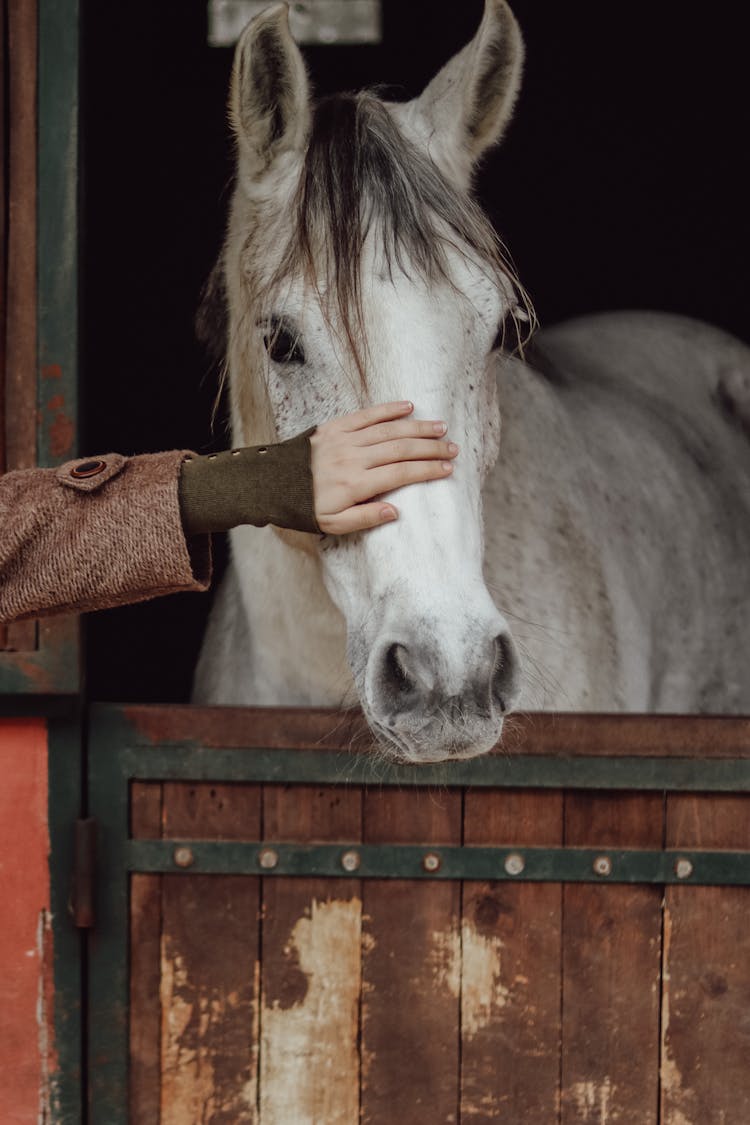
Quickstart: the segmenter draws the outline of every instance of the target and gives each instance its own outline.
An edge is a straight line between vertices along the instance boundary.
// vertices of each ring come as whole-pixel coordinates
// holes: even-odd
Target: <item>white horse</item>
[[[237,145],[237,175],[227,237],[207,308],[225,303],[229,321],[224,331],[235,445],[271,442],[372,402],[410,398],[418,416],[445,419],[461,450],[453,476],[393,494],[402,517],[394,524],[340,539],[243,526],[232,533],[231,563],[213,610],[196,676],[195,699],[216,704],[325,705],[359,702],[378,741],[399,760],[422,761],[478,755],[498,742],[505,713],[517,706],[554,709],[735,712],[750,707],[750,443],[750,351],[721,331],[677,317],[638,313],[595,316],[540,333],[525,362],[498,351],[497,339],[523,299],[490,227],[469,194],[472,171],[484,151],[499,139],[510,116],[520,82],[523,48],[517,23],[504,0],[487,0],[479,31],[413,102],[387,105],[368,92],[311,103],[304,63],[289,34],[286,5],[272,5],[247,27],[236,49],[230,104]]]

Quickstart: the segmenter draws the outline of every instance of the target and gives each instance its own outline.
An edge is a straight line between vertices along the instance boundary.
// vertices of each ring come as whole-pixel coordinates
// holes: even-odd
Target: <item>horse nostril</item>
[[[405,694],[413,690],[414,684],[407,672],[404,661],[406,654],[406,650],[404,646],[394,642],[387,650],[385,657],[386,672],[391,685],[401,694]]]
[[[510,697],[515,694],[517,685],[518,661],[514,645],[508,633],[498,634],[495,640],[495,656],[491,679],[491,687],[492,693],[502,713],[510,709],[511,703]]]

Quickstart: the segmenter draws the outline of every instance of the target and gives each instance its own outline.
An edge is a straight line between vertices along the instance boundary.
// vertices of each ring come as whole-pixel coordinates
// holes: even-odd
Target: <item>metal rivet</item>
[[[601,855],[596,857],[593,863],[593,869],[596,874],[600,876],[607,876],[611,874],[612,870],[612,862],[609,856]]]
[[[277,866],[279,859],[278,853],[274,850],[270,848],[264,848],[259,852],[258,860],[260,867],[264,869],[272,869]]]
[[[176,866],[183,868],[191,867],[194,862],[194,855],[191,849],[186,846],[178,846],[174,851],[173,856],[173,860]]]
[[[438,854],[430,852],[423,857],[422,864],[424,870],[428,872],[435,872],[439,870],[441,865],[441,859]]]
[[[525,867],[525,861],[522,855],[518,853],[511,853],[504,859],[504,870],[510,875],[515,876],[521,874]]]
[[[677,878],[681,879],[685,879],[692,875],[694,869],[691,861],[685,857],[681,857],[676,860],[674,868]]]
[[[359,853],[353,850],[351,850],[344,853],[341,857],[341,865],[343,869],[349,872],[356,871],[360,866],[361,861]]]

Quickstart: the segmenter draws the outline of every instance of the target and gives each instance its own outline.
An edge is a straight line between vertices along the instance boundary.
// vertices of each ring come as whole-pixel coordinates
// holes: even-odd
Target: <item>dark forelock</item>
[[[340,94],[321,100],[315,108],[309,142],[297,193],[294,229],[277,278],[280,282],[300,269],[320,289],[321,280],[328,298],[334,298],[349,342],[358,361],[361,323],[360,285],[363,249],[369,232],[375,228],[389,271],[395,265],[407,273],[414,272],[426,279],[449,278],[445,249],[447,242],[470,251],[494,273],[509,279],[509,290],[515,286],[512,269],[506,264],[494,228],[471,197],[450,185],[433,162],[404,137],[385,105],[372,93]]]

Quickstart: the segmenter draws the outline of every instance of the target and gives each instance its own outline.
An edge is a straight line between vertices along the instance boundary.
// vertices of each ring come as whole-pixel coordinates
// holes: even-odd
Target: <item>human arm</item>
[[[364,530],[398,517],[395,505],[372,498],[405,485],[449,476],[458,447],[443,440],[447,428],[444,422],[412,420],[413,403],[397,402],[374,406],[334,419],[285,442],[233,450],[185,460],[180,481],[180,500],[186,534],[225,531],[244,522],[260,526],[269,523],[296,530],[340,534]]]
[[[209,531],[223,530],[241,523],[276,523],[282,526],[340,534],[396,518],[394,506],[370,497],[412,481],[448,475],[442,459],[455,455],[429,423],[408,420],[411,407],[389,404],[335,420],[285,443],[203,457],[182,450],[126,458],[116,454],[70,462],[57,469],[25,470],[0,477],[0,622],[66,612],[81,612],[135,602],[174,592],[207,590],[211,575]]]
[[[210,549],[208,537],[187,541],[183,531],[178,500],[178,479],[186,450],[126,458],[116,453],[69,462],[57,469],[35,469],[13,472],[0,478],[0,622],[60,613],[79,612],[142,600],[177,591],[207,589],[210,579]]]

